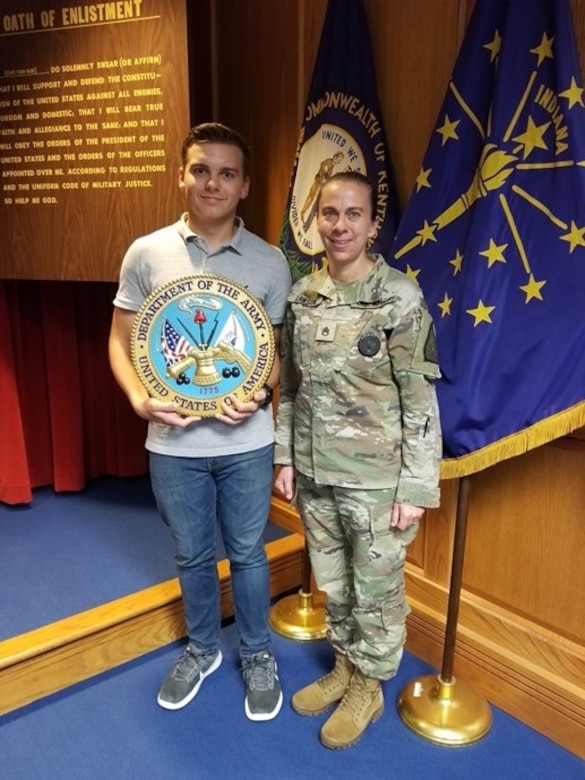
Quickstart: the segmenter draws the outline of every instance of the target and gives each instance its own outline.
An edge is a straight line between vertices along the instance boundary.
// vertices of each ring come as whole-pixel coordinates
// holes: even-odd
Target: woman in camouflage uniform
[[[328,748],[344,748],[354,744],[383,711],[382,681],[394,677],[402,656],[408,607],[404,590],[404,566],[407,545],[414,539],[426,507],[439,505],[440,431],[433,380],[439,376],[434,328],[418,284],[387,264],[380,255],[369,255],[366,247],[377,231],[376,194],[370,181],[358,172],[342,172],[331,177],[321,188],[316,223],[328,257],[324,268],[297,281],[290,295],[282,339],[281,391],[278,412],[275,462],[280,465],[275,487],[290,501],[298,492],[298,504],[305,527],[312,568],[318,588],[326,594],[327,636],[335,652],[334,670],[292,696],[292,708],[301,715],[318,715],[340,700],[338,707],[321,729],[320,740]]]

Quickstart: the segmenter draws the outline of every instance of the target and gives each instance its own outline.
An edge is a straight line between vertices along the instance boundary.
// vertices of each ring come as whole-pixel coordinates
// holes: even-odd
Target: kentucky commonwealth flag
[[[393,176],[377,94],[368,27],[361,0],[329,0],[296,153],[280,239],[280,245],[287,258],[295,280],[321,266],[324,252],[316,227],[316,199],[320,188],[330,176],[341,171],[356,170],[368,176],[377,187],[377,213],[380,227],[370,250],[383,254],[388,260],[397,221],[397,201]]]
[[[443,478],[464,476],[548,442],[585,424],[585,113],[582,82],[568,0],[477,0],[475,8],[426,154],[394,244],[392,263],[419,282],[435,321],[442,374],[437,386],[444,440]]]

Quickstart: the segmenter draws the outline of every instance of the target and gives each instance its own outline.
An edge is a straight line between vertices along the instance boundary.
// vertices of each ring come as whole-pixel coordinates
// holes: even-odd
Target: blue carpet
[[[407,653],[396,679],[385,684],[386,708],[383,717],[369,729],[358,745],[346,751],[329,751],[318,744],[318,731],[325,717],[303,718],[293,713],[288,702],[292,692],[330,667],[331,655],[327,643],[298,643],[276,636],[274,641],[285,697],[282,713],[273,721],[255,724],[246,719],[243,709],[243,688],[238,667],[237,635],[233,623],[222,630],[223,665],[205,682],[195,700],[183,710],[168,713],[155,705],[155,692],[183,643],[176,643],[0,719],[1,777],[5,780],[220,780],[325,780],[406,778],[414,780],[584,780],[584,762],[495,708],[492,729],[480,743],[457,749],[432,745],[408,731],[394,708],[397,692],[414,677],[434,671]]]
[[[157,514],[148,476],[130,479],[104,478],[93,481],[80,493],[56,493],[50,488],[35,489],[32,505],[12,507],[0,503],[0,640],[37,628],[175,577],[174,548],[170,531]],[[269,523],[265,536],[267,542],[288,532]],[[218,539],[218,559],[225,557],[224,545]]]

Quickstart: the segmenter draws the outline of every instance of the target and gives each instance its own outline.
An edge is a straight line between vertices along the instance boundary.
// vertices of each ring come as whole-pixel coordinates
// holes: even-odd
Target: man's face
[[[249,178],[243,175],[243,156],[241,150],[236,146],[229,144],[207,142],[193,145],[188,150],[185,165],[180,169],[179,183],[185,194],[189,216],[195,222],[212,223],[225,221],[234,217],[240,200],[247,196],[249,189]]]

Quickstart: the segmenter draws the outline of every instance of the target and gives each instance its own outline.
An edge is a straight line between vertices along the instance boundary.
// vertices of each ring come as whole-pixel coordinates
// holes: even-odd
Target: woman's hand
[[[391,522],[390,524],[392,528],[396,528],[400,530],[406,530],[416,523],[420,521],[424,515],[425,509],[420,507],[395,502],[393,506]]]
[[[296,489],[295,471],[293,466],[280,466],[276,478],[274,485],[277,490],[291,503],[295,497]]]

